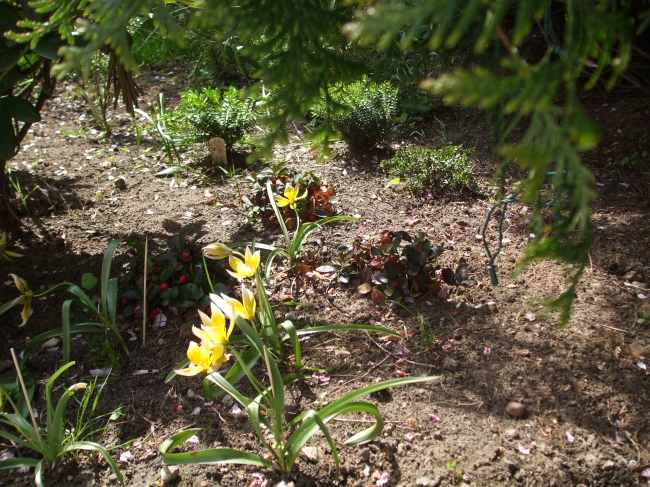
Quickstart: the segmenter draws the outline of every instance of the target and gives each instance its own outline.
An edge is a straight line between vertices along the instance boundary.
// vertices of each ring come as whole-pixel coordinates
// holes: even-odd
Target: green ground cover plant
[[[246,178],[252,183],[249,193],[242,197],[245,206],[248,210],[248,218],[260,217],[264,226],[273,226],[278,224],[272,204],[267,192],[267,182],[270,181],[272,189],[274,195],[282,195],[287,186],[306,188],[307,193],[306,197],[297,201],[297,211],[302,221],[315,221],[330,216],[334,213],[334,206],[338,201],[333,185],[325,183],[319,176],[312,171],[301,173],[287,166],[285,162],[282,161],[272,166],[268,166]],[[287,227],[294,227],[296,222],[290,208],[285,207],[280,211]]]
[[[453,146],[449,145],[438,148],[406,148],[398,150],[393,158],[382,161],[382,165],[387,168],[390,177],[396,177],[406,181],[408,188],[414,193],[419,195],[428,193],[434,195],[444,192],[476,191],[478,187],[470,158],[471,151],[459,146]]]
[[[365,149],[375,146],[385,138],[391,130],[397,114],[398,89],[387,82],[379,84],[364,78],[356,82],[349,84],[336,84],[323,93],[322,99],[311,108],[314,115],[320,118],[332,118],[334,128],[341,133],[342,138],[354,149]],[[335,108],[331,108],[334,103]]]
[[[178,106],[169,116],[169,125],[172,132],[184,145],[194,142],[207,142],[210,138],[217,137],[224,139],[227,149],[231,150],[236,142],[242,139],[255,124],[257,117],[252,99],[240,99],[240,92],[234,87],[222,89],[206,87],[199,90],[187,89],[180,93],[181,100]]]

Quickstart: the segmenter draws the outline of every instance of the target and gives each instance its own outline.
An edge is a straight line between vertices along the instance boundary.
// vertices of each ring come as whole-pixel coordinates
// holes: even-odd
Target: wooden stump
[[[211,159],[212,165],[225,166],[227,165],[227,160],[225,144],[225,140],[219,137],[214,137],[209,140],[209,148]]]

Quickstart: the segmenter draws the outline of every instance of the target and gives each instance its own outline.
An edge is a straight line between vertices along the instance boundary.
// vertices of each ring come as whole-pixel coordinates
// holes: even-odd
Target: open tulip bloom
[[[228,271],[230,275],[238,279],[242,279],[254,277],[260,263],[260,251],[256,251],[255,253],[251,253],[250,248],[246,247],[244,258],[243,260],[230,254],[229,263],[233,270],[234,271]]]
[[[296,210],[298,200],[306,198],[307,194],[307,189],[303,194],[299,196],[299,186],[294,187],[290,185],[286,185],[284,192],[284,197],[278,195],[274,195],[276,202],[278,207],[290,206],[291,209]]]
[[[246,320],[251,321],[255,319],[256,306],[255,297],[252,291],[248,290],[242,283],[242,302],[223,294],[220,296],[213,294],[210,295],[213,305],[216,305],[222,312],[227,314],[232,317],[231,320],[235,320],[233,314],[241,315]]]

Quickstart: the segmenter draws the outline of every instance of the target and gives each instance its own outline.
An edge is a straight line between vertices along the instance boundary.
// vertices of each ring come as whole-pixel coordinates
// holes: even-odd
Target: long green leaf
[[[315,222],[304,223],[297,231],[291,244],[291,248],[290,252],[297,254],[300,250],[304,241],[312,232],[321,228],[327,224],[338,221],[360,221],[355,217],[342,215],[340,216],[333,216],[322,219]]]
[[[278,248],[271,252],[268,257],[265,266],[265,278],[266,282],[270,285],[270,274],[273,261],[278,254],[282,254],[286,256],[291,261],[291,256],[289,252],[288,252],[283,248]],[[260,244],[256,244],[257,247]]]
[[[68,444],[64,451],[69,452],[80,450],[91,451],[100,453],[109,465],[122,485],[124,485],[124,480],[121,472],[116,462],[105,448],[97,443],[85,441],[78,441]]]
[[[314,415],[309,418],[314,421],[317,425],[320,430],[322,431],[328,442],[332,451],[332,454],[334,458],[336,470],[336,479],[337,483],[339,478],[340,473],[338,451],[336,445],[327,428],[325,424],[317,414]],[[288,468],[293,467],[293,463],[296,460],[289,457],[286,460]]]
[[[263,356],[264,345],[260,338],[258,333],[254,330],[248,322],[241,317],[242,316],[237,315],[235,323],[248,339],[250,344],[259,352],[260,356]]]
[[[102,311],[106,314],[108,309],[107,298],[109,287],[109,282],[113,256],[116,249],[122,243],[122,239],[116,239],[110,242],[104,254],[102,265],[101,280],[100,278],[101,286],[101,293]]]
[[[75,362],[69,362],[64,365],[55,372],[48,380],[45,387],[47,408],[47,431],[52,431],[53,427],[54,413],[54,409],[52,405],[51,389],[54,383],[60,375],[75,364]]]
[[[292,322],[287,320],[278,326],[284,328],[290,340],[291,340],[294,352],[295,362],[295,366],[299,371],[301,367],[301,349],[299,341],[299,337],[295,327]]]
[[[361,431],[354,435],[345,442],[346,445],[358,445],[366,443],[380,436],[384,427],[384,419],[377,407],[372,404],[364,402],[353,402],[342,407],[339,411],[339,415],[346,414],[351,412],[362,413],[366,413],[374,415],[377,420],[375,424]]]
[[[321,419],[325,424],[330,420],[337,415],[339,410],[356,399],[375,392],[398,386],[440,379],[442,376],[428,376],[424,377],[409,377],[394,379],[373,384],[353,391],[345,395],[321,409],[318,414]],[[287,441],[289,445],[288,458],[295,460],[306,442],[317,431],[318,427],[316,423],[312,421],[306,421],[295,430]]]
[[[103,312],[108,314],[109,319],[109,323],[107,323],[108,326],[113,327],[115,326],[117,321],[116,318],[117,308],[118,280],[117,278],[113,278],[108,281],[107,298],[107,308]]]
[[[13,458],[1,461],[0,462],[0,469],[29,468],[35,467],[39,463],[39,459],[23,458]]]
[[[35,433],[35,431],[32,425],[28,423],[28,428],[22,428],[18,426],[11,420],[6,420],[2,422],[9,424],[21,433],[25,439],[23,439],[0,428],[0,436],[10,441],[29,449],[39,452],[41,446]],[[3,416],[7,413],[1,413]]]
[[[269,179],[266,184],[266,187],[269,201],[273,209],[280,226],[285,237],[286,244],[288,249],[290,253],[290,265],[294,265],[294,257],[296,256],[291,255],[290,249],[292,248],[291,241],[286,225],[282,216],[276,203],[271,184],[271,180]]]
[[[29,296],[22,295],[0,306],[0,316],[6,312],[10,309],[15,306],[22,305],[22,304],[30,299],[30,296]]]
[[[220,464],[225,463],[254,465],[262,467],[273,468],[273,463],[257,455],[229,448],[217,449],[209,449],[184,453],[167,453],[172,449],[181,444],[201,430],[198,428],[193,428],[173,435],[162,443],[159,448],[162,455],[162,461],[163,465],[195,464]]]
[[[283,416],[285,400],[285,393],[284,384],[279,370],[273,359],[270,355],[267,348],[264,346],[264,357],[271,384],[272,401],[271,402],[274,418],[273,422],[274,434],[276,441],[282,441],[283,435]]]
[[[36,464],[35,469],[35,482],[37,487],[44,487],[43,476],[44,459],[42,459]]]
[[[233,365],[224,378],[230,384],[234,385],[240,381],[246,373],[238,361]],[[255,348],[251,347],[241,355],[241,359],[248,369],[253,367],[261,357]],[[207,376],[204,382],[204,390],[207,398],[212,400],[218,398],[225,391],[219,387],[217,391],[213,391],[214,386],[206,386]]]
[[[401,335],[397,332],[388,328],[369,324],[340,324],[336,325],[330,325],[313,327],[297,330],[298,337],[299,336],[315,333],[319,333],[333,331],[340,331],[363,330],[384,333],[392,336],[401,337]]]
[[[69,292],[73,294],[79,298],[81,302],[82,306],[90,312],[99,317],[101,317],[101,315],[97,309],[97,307],[91,300],[86,293],[82,289],[75,285],[70,285],[67,290]]]
[[[63,302],[62,308],[62,326],[61,331],[63,359],[63,362],[66,363],[70,362],[71,334],[70,330],[71,326],[70,317],[70,310],[72,303],[75,301],[71,299]]]
[[[29,357],[45,343],[52,338],[62,336],[63,332],[62,328],[58,328],[41,334],[31,340],[25,347],[21,364],[25,363]],[[80,333],[86,333],[90,332],[95,333],[103,332],[104,326],[97,323],[81,323],[83,324],[72,325],[69,330],[70,331],[70,335]]]
[[[53,416],[51,424],[48,428],[48,443],[51,449],[55,449],[62,454],[63,451],[64,435],[66,423],[65,415],[66,411],[66,406],[69,400],[78,389],[83,389],[88,385],[84,383],[78,383],[65,390],[58,403]],[[59,453],[55,456],[58,457]]]
[[[263,415],[260,414],[260,403],[256,401],[251,401],[246,408],[249,418],[258,437],[264,448],[272,454],[279,465],[283,467],[284,455],[268,443],[260,424],[264,424],[269,431],[273,431],[271,426]],[[279,445],[283,440],[283,438],[274,437],[274,444]]]
[[[242,394],[230,383],[223,377],[217,373],[206,376],[206,379],[210,380],[232,396],[232,397],[244,407],[246,408],[250,404],[251,400]]]

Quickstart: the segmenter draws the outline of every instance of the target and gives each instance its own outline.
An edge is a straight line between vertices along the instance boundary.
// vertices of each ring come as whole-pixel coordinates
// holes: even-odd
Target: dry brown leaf
[[[308,273],[312,271],[311,267],[307,265],[298,263],[300,264],[296,264],[295,268],[297,272],[303,275]]]
[[[372,291],[372,285],[369,283],[362,283],[358,288],[358,292],[362,294],[366,294]]]
[[[385,294],[377,289],[373,289],[371,295],[372,299],[375,304],[380,304],[384,302],[387,298]]]

